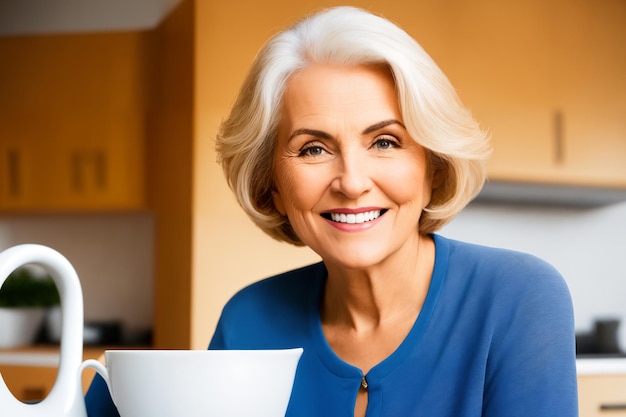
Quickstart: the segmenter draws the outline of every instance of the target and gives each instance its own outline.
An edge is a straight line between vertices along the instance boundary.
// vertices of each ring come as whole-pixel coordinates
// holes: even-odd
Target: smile
[[[359,213],[331,213],[329,214],[325,213],[324,217],[328,218],[334,222],[352,224],[356,224],[365,223],[373,220],[381,216],[384,212],[381,210],[372,210],[368,211]]]

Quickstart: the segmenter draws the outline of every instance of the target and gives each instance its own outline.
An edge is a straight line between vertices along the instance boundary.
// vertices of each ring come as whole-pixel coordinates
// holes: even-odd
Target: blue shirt
[[[531,255],[459,242],[435,234],[436,256],[432,279],[422,310],[406,338],[394,352],[365,375],[368,385],[368,417],[405,417],[414,416],[443,417],[578,417],[573,312],[568,288],[559,273],[545,262]],[[303,347],[304,352],[299,363],[286,417],[343,417],[353,415],[356,396],[363,376],[361,371],[335,355],[324,338],[320,318],[320,304],[327,273],[322,262],[257,282],[238,292],[225,306],[209,349],[269,349]],[[90,404],[107,403],[103,393],[94,392],[87,402],[90,417],[109,417],[113,414],[92,414]]]

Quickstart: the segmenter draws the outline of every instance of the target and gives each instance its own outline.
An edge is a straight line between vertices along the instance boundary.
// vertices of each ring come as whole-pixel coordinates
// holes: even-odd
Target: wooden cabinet
[[[626,374],[604,375],[595,375],[581,375],[578,377],[579,391],[579,413],[580,417],[626,417]]]
[[[54,385],[57,373],[57,368],[53,366],[40,366],[8,365],[5,363],[0,363],[0,372],[4,381],[9,389],[16,398],[22,402],[37,401],[46,397]],[[50,347],[31,347],[27,348],[9,351],[1,351],[0,353],[25,354],[39,356],[49,356],[58,354],[58,348]],[[83,360],[90,359],[99,359],[104,352],[105,348],[95,347],[84,348],[83,356]],[[95,374],[94,370],[87,368],[82,375],[82,382],[83,392],[86,392]]]
[[[67,133],[64,128],[55,129],[56,123],[39,119],[38,126],[47,125],[50,132],[59,132],[44,139],[31,136],[28,127],[19,129],[24,136],[0,141],[0,210],[8,211],[113,210],[129,210],[142,208],[144,204],[143,146],[137,139],[114,131],[108,134],[100,132],[89,132],[89,140],[69,140],[73,136]],[[121,122],[112,122],[113,129],[121,130],[120,125],[133,123],[123,119]],[[89,131],[86,125],[84,130]]]
[[[0,211],[33,211],[130,210],[143,208],[145,201],[144,173],[146,98],[148,92],[147,47],[142,33],[113,34],[73,35],[14,38],[0,38],[0,53],[6,58],[0,72],[0,157]]]
[[[560,167],[564,174],[580,182],[588,182],[626,187],[626,4],[622,1],[606,1],[600,2],[587,0],[567,3],[567,7],[561,7],[557,27],[558,35],[556,53],[558,57],[557,84],[559,88],[557,107],[562,111],[562,134],[563,148]]]
[[[441,53],[443,68],[458,89],[462,99],[492,135],[494,153],[488,165],[490,177],[495,180],[620,187],[626,188],[626,63],[626,3],[620,1],[558,0],[547,2],[536,0],[503,3],[491,0],[482,0],[468,4],[455,1],[454,10],[449,17],[446,45],[449,49]]]

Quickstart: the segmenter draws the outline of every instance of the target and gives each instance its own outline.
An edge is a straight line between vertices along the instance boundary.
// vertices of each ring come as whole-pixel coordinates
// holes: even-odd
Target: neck
[[[399,251],[380,264],[361,270],[347,269],[334,265],[327,265],[328,277],[322,308],[322,322],[326,325],[342,327],[356,331],[371,331],[381,326],[410,318],[416,319],[428,291],[434,263],[435,248],[432,238],[420,235],[414,244]]]

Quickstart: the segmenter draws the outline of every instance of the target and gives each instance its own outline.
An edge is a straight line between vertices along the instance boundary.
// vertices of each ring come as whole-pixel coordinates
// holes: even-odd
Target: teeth
[[[331,219],[336,222],[343,223],[354,224],[358,224],[371,221],[379,217],[382,211],[379,210],[375,210],[371,211],[355,214],[335,213],[331,213]]]

